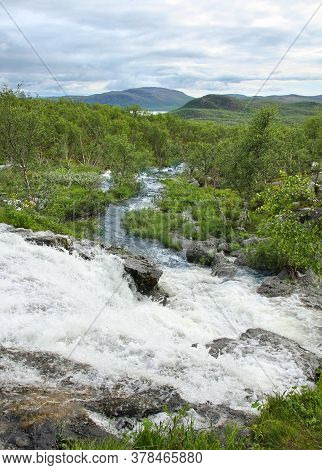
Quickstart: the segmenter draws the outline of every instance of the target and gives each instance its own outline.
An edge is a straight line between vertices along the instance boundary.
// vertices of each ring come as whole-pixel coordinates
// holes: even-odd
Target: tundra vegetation
[[[184,162],[185,170],[180,176],[164,181],[164,190],[154,208],[129,212],[123,221],[127,230],[142,237],[158,239],[166,246],[179,250],[185,240],[206,240],[212,237],[221,238],[234,250],[239,249],[244,239],[256,235],[259,241],[248,249],[247,254],[254,266],[263,265],[272,270],[287,268],[294,276],[299,270],[310,268],[321,275],[320,252],[321,227],[318,216],[320,205],[319,168],[322,152],[322,114],[317,114],[301,123],[289,125],[280,122],[275,107],[265,107],[255,111],[250,121],[227,125],[207,121],[185,120],[174,114],[151,115],[135,108],[124,109],[100,104],[90,105],[64,99],[56,101],[30,98],[19,88],[15,91],[3,87],[0,97],[0,222],[36,230],[46,230],[88,238],[97,235],[99,217],[107,205],[133,196],[139,189],[137,176],[147,168],[171,166]],[[233,429],[222,441],[213,431],[197,431],[191,422],[188,427],[182,424],[183,416],[173,417],[166,423],[158,425],[146,420],[143,427],[119,440],[89,443],[72,443],[73,448],[121,449],[125,448],[166,449],[265,448],[281,449],[318,448],[321,444],[321,384],[315,390],[305,389],[281,396],[270,396],[260,407],[260,414],[247,439]],[[101,175],[106,171],[111,171],[112,188],[103,192]]]

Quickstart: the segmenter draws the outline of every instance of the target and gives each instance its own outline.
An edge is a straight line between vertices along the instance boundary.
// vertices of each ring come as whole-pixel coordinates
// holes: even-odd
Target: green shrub
[[[49,230],[58,233],[72,235],[72,228],[67,226],[58,222],[52,218],[44,216],[32,209],[23,209],[19,211],[14,208],[9,206],[0,207],[0,222],[17,227],[23,228],[30,229],[34,231],[44,231]]]
[[[57,218],[62,221],[74,220],[76,219],[93,217],[98,215],[105,208],[106,202],[106,193],[105,193],[98,189],[89,189],[76,186],[65,187],[59,186],[48,201],[45,208],[45,212],[49,215]]]
[[[268,239],[259,242],[245,249],[249,265],[255,269],[261,269],[268,270],[274,272],[278,272],[287,266],[287,259],[284,255],[279,252],[275,243],[272,240]]]
[[[322,274],[321,261],[321,246],[322,226],[318,219],[307,217],[310,212],[314,212],[317,208],[319,203],[309,179],[300,175],[289,176],[281,171],[281,184],[276,187],[268,187],[262,196],[263,204],[260,210],[264,216],[260,229],[261,234],[268,236],[285,263],[292,271],[311,268],[319,274]],[[300,209],[305,208],[304,214]]]

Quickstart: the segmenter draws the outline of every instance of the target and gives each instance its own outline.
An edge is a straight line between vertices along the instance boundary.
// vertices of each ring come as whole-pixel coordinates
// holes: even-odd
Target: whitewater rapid
[[[50,247],[29,244],[21,237],[0,227],[0,313],[1,317],[0,342],[2,346],[35,351],[51,351],[91,365],[97,370],[96,380],[112,384],[124,379],[130,379],[143,384],[150,380],[153,384],[173,386],[188,401],[198,403],[209,401],[215,404],[226,404],[240,409],[249,408],[252,402],[263,394],[307,383],[303,373],[285,352],[267,351],[255,347],[250,354],[226,354],[215,358],[209,355],[204,345],[214,339],[223,337],[236,338],[248,328],[260,327],[295,340],[304,347],[318,353],[320,316],[317,312],[303,307],[296,297],[268,299],[256,294],[258,278],[242,272],[235,280],[224,281],[214,276],[206,269],[178,264],[172,267],[164,266],[160,284],[170,294],[167,308],[146,298],[142,300],[130,288],[119,259],[102,251],[92,262]],[[1,381],[36,383],[39,379],[37,371],[26,365],[23,370],[11,364],[9,373],[0,376]],[[95,318],[92,328],[84,335]]]

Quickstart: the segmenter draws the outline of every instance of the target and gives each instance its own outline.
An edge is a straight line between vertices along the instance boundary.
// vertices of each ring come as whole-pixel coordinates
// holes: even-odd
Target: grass
[[[10,169],[1,172],[0,222],[14,226],[30,229],[35,231],[46,230],[82,238],[91,238],[98,233],[99,227],[98,220],[107,205],[132,196],[138,191],[138,184],[130,180],[117,185],[107,192],[103,192],[100,188],[101,177],[97,169],[83,165],[69,165],[69,166],[31,175],[33,198],[28,197],[24,191],[19,176],[15,175],[15,187],[11,186],[12,177]]]
[[[269,449],[322,449],[322,381],[320,379],[316,387],[312,389],[308,387],[304,387],[299,391],[294,389],[290,393],[281,395],[277,394],[269,397],[263,404],[254,404],[259,407],[261,414],[252,427],[254,443],[262,448]]]
[[[220,214],[216,209],[214,202],[214,191],[213,187],[201,188],[193,185],[183,178],[175,178],[164,181],[165,187],[162,197],[157,203],[156,209],[145,209],[129,212],[125,215],[124,224],[128,231],[144,238],[157,239],[169,248],[181,249],[180,237],[195,240],[205,240],[211,237],[222,238],[230,242],[240,234],[236,233],[242,205],[239,196],[233,191],[229,189],[215,190],[218,200],[227,220],[225,225]]]
[[[288,393],[272,395],[266,398],[264,402],[253,404],[261,412],[250,426],[246,434],[236,427],[227,427],[224,433],[219,434],[212,429],[197,430],[193,421],[187,418],[186,409],[176,414],[170,414],[167,420],[158,424],[146,418],[140,427],[134,431],[125,434],[119,438],[111,437],[101,440],[81,440],[65,442],[64,448],[78,450],[214,450],[223,449],[227,450],[264,449],[322,449],[322,384],[321,379],[315,388],[303,387],[299,390],[293,389]]]

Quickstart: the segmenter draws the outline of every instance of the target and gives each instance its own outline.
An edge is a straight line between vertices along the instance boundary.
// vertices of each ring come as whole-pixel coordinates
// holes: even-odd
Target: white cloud
[[[4,0],[10,12],[68,93],[77,94],[89,94],[108,90],[142,86],[161,86],[180,89],[196,96],[211,92],[254,94],[273,67],[317,6],[316,1],[307,0],[304,5],[302,1],[270,0],[229,1],[214,0],[166,0],[159,2],[152,0],[85,0]],[[321,72],[322,8],[316,16],[281,65],[278,72],[263,90],[263,94],[288,93],[321,94]],[[43,95],[62,94],[53,80],[7,16],[0,9],[0,78],[11,86],[23,81],[27,90]]]

